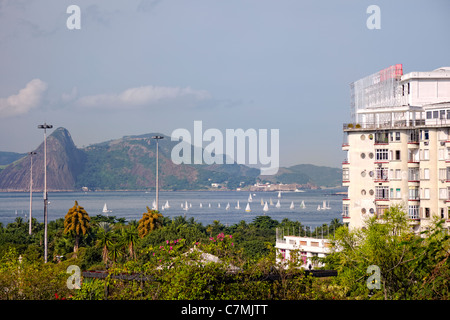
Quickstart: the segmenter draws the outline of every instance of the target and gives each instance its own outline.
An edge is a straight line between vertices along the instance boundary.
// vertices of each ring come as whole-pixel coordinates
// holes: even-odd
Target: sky
[[[350,83],[394,64],[403,64],[404,73],[431,70],[450,65],[450,0],[415,1],[411,0],[382,1],[378,0],[158,0],[0,0],[0,150],[25,153],[34,149],[43,141],[43,132],[36,127],[43,122],[68,129],[76,145],[80,147],[125,136],[157,132],[167,135],[182,127],[194,133],[194,121],[202,121],[203,129],[214,128],[225,133],[225,129],[279,129],[279,159],[281,167],[305,163],[340,167],[344,156],[341,149],[343,123],[350,121]],[[369,5],[378,5],[380,29],[368,29],[367,20],[373,21],[373,11],[367,12]],[[72,4],[80,8],[80,29],[68,29],[74,13],[67,10]]]

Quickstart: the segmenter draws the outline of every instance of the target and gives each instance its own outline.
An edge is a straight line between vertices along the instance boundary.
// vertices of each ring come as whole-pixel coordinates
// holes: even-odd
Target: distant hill
[[[7,165],[27,155],[25,154],[21,153],[9,152],[0,151],[0,166]]]
[[[284,167],[280,168],[277,174],[272,176],[260,176],[261,180],[269,181],[275,183],[277,182],[287,184],[295,183],[300,184],[305,184],[309,183],[317,186],[330,187],[342,186],[342,169],[323,166],[318,166],[310,164],[300,164],[289,167]]]
[[[178,141],[171,141],[170,137],[157,133],[152,133],[134,136],[129,136],[92,145],[82,149],[76,147],[69,132],[64,128],[57,128],[47,137],[47,186],[49,191],[74,190],[79,190],[83,187],[87,187],[91,190],[150,190],[155,188],[156,181],[156,142],[151,137],[158,134],[165,137],[159,141],[159,185],[162,190],[194,190],[210,188],[212,183],[217,183],[229,189],[234,189],[243,185],[253,185],[259,178],[275,182],[304,184],[308,183],[320,186],[335,186],[341,184],[341,169],[308,165],[299,165],[287,168],[281,168],[276,176],[259,176],[260,170],[237,164],[215,164],[211,165],[203,164],[174,164],[171,159],[171,151]],[[30,156],[26,154],[22,155],[3,152],[0,155],[5,154],[5,162],[12,161],[0,173],[0,191],[29,191],[30,171]],[[44,174],[43,165],[43,143],[35,150],[36,154],[33,158],[33,169],[34,191],[42,190]],[[191,145],[191,155],[195,154]]]

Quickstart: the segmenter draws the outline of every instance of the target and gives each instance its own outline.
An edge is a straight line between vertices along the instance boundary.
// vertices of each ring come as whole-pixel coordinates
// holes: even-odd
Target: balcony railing
[[[361,123],[343,123],[343,130],[352,129],[381,129],[402,128],[418,126],[435,126],[446,125],[444,124],[450,125],[450,119],[448,122],[444,120],[437,121],[433,121],[427,120],[426,122],[423,118],[418,120],[408,120],[388,121],[380,123],[367,123],[369,122]]]

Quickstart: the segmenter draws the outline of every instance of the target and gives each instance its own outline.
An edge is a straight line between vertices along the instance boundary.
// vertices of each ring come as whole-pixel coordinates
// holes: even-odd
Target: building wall
[[[375,215],[381,216],[385,208],[395,205],[401,205],[408,214],[410,224],[415,232],[420,232],[427,228],[435,216],[446,219],[447,228],[450,223],[448,212],[450,183],[450,156],[450,144],[447,127],[432,127],[423,126],[415,128],[410,127],[385,130],[367,130],[355,129],[347,130],[348,142],[342,149],[347,152],[348,161],[343,162],[343,171],[348,170],[348,180],[343,181],[343,185],[348,187],[348,197],[343,200],[344,212],[348,212],[343,219],[352,228],[360,228],[364,226],[364,220]],[[410,141],[411,130],[417,130],[419,141]],[[376,137],[381,131],[388,137],[387,141],[377,141]],[[418,206],[417,217],[410,206]],[[409,189],[418,189],[418,199],[414,192]]]

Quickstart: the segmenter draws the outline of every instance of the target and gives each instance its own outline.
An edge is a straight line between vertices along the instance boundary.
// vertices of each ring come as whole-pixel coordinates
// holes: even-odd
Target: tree
[[[102,249],[102,257],[103,261],[106,265],[108,261],[108,257],[109,249],[113,243],[114,237],[112,231],[111,233],[112,228],[110,228],[108,223],[104,222],[100,222],[108,225],[108,226],[104,228],[100,228],[100,229],[97,235],[97,246],[101,247]]]
[[[164,217],[156,210],[151,210],[147,205],[147,212],[143,213],[143,217],[139,220],[138,230],[138,234],[140,238],[144,237],[150,232],[161,226],[162,224],[161,218]]]
[[[123,243],[128,247],[128,251],[130,258],[135,259],[136,259],[135,247],[138,240],[138,233],[137,228],[133,226],[129,226],[129,227],[121,229],[121,235]]]
[[[75,201],[75,205],[69,210],[65,217],[64,224],[64,233],[69,234],[75,237],[74,251],[75,253],[78,251],[80,236],[86,234],[90,228],[90,218],[88,214],[85,209],[81,206],[79,206],[77,201]]]

